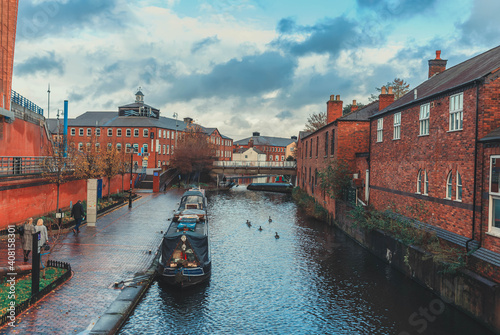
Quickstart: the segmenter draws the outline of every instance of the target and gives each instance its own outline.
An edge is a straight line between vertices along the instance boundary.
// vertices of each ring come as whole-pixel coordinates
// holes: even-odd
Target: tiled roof
[[[330,124],[335,122],[338,120],[341,121],[369,121],[369,118],[376,113],[377,113],[379,104],[377,100],[355,111],[345,115],[331,122]],[[305,131],[298,133],[301,139],[305,138],[321,130],[329,125],[327,124],[313,132],[305,132]]]
[[[378,113],[374,114],[375,117],[416,102],[424,100],[434,95],[471,83],[486,76],[500,68],[500,46],[498,46],[459,64],[452,67],[430,78]],[[417,90],[417,99],[414,99],[414,91]]]
[[[500,128],[498,128],[494,130],[481,139],[480,138],[480,142],[500,142]]]
[[[247,138],[237,141],[234,142],[235,145],[248,145],[249,141],[253,138],[253,144],[255,145],[259,145],[276,146],[285,147],[294,142],[296,142],[296,140],[289,138],[284,138],[265,136],[253,136],[248,138]]]
[[[369,121],[369,117],[378,112],[378,100],[375,101],[355,111],[345,115],[337,119],[337,120],[348,121]]]

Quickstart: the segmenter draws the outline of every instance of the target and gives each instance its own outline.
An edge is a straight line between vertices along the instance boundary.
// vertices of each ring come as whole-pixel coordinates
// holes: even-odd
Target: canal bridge
[[[289,175],[296,176],[296,161],[215,161],[211,172],[214,174],[221,174],[226,175],[230,174],[253,175]]]

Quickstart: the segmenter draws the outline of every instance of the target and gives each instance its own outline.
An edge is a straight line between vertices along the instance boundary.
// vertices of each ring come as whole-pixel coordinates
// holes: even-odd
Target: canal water
[[[305,216],[296,206],[289,195],[252,191],[239,187],[226,192],[208,194],[212,261],[212,278],[207,284],[182,291],[164,287],[154,282],[119,334],[401,334],[437,334],[441,335],[474,334],[493,334],[462,313],[447,305],[435,296],[383,262],[358,245],[341,231]],[[251,221],[252,227],[247,227],[246,220]],[[275,238],[276,231],[281,238]]]

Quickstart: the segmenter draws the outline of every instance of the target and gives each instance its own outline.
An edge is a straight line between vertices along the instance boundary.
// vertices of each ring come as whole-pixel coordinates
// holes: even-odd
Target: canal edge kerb
[[[158,251],[146,273],[144,274],[148,277],[140,284],[123,288],[119,295],[106,311],[99,319],[93,327],[91,331],[85,334],[94,335],[101,335],[105,334],[109,335],[114,334],[120,329],[133,311],[147,290],[151,285],[155,278],[157,265],[160,253]],[[136,274],[135,278],[141,275]]]

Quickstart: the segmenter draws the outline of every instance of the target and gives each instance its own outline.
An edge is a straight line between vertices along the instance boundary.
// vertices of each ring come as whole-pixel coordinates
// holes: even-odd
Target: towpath
[[[33,307],[16,318],[15,327],[5,326],[0,330],[0,334],[78,334],[89,331],[120,293],[120,289],[113,288],[113,283],[133,278],[135,274],[146,271],[152,262],[162,237],[161,231],[166,229],[181,194],[178,190],[162,194],[142,193],[140,199],[134,201],[132,210],[126,205],[98,218],[96,227],[82,226],[80,234],[67,233],[61,244],[51,255],[51,259],[70,263],[74,274],[72,278],[40,301]],[[6,239],[0,241],[0,266],[5,266],[6,258],[3,251],[6,250]],[[22,264],[22,250],[17,248],[17,264]]]

